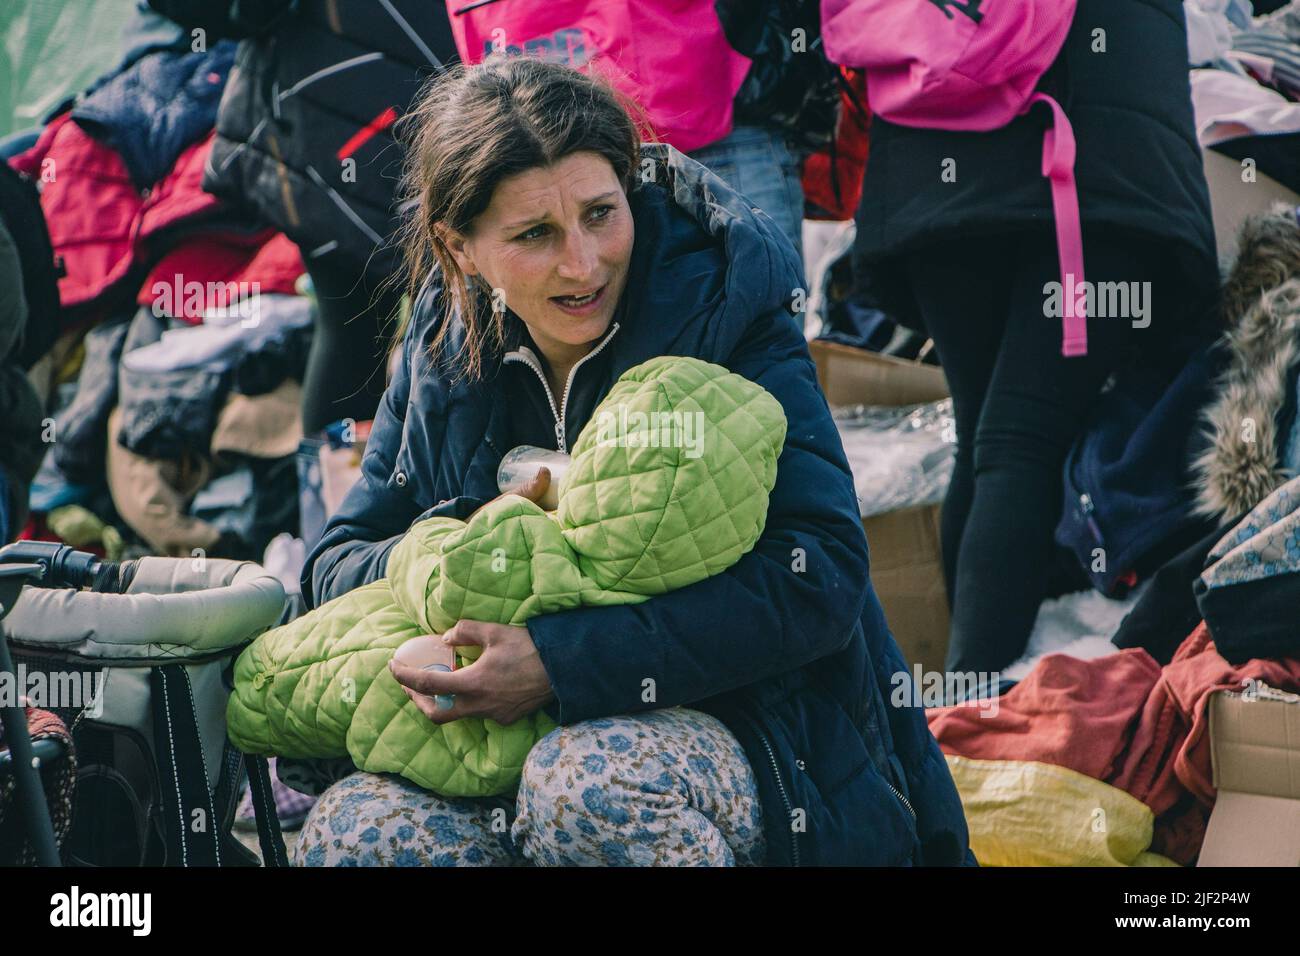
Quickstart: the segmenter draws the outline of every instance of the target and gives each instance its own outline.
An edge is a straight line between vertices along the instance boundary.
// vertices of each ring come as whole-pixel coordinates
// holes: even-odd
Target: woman
[[[1176,361],[1176,335],[1194,335],[1194,319],[1215,297],[1218,276],[1208,194],[1193,124],[1182,4],[1175,0],[1080,0],[1071,31],[1040,86],[1063,106],[1073,128],[1087,282],[1123,282],[1129,304],[1126,314],[1088,318],[1088,355],[1062,358],[1060,313],[1052,304],[1049,283],[1061,283],[1049,186],[1039,172],[1046,109],[1038,109],[993,132],[976,133],[907,128],[876,119],[859,212],[855,272],[889,312],[931,335],[953,396],[958,438],[955,470],[943,508],[941,534],[952,619],[948,671],[996,673],[1022,656],[1048,585],[1054,554],[1052,537],[1062,506],[1062,465],[1105,381],[1127,362],[1142,361],[1145,373]]]
[[[524,58],[490,62],[437,80],[417,111],[410,177],[418,205],[407,242],[413,276],[426,277],[402,345],[402,362],[381,404],[363,463],[363,474],[306,562],[302,590],[313,607],[384,574],[389,550],[413,522],[436,514],[465,518],[494,495],[500,457],[519,443],[566,451],[620,373],[653,356],[678,353],[717,362],[763,386],[781,402],[790,425],[763,536],[754,550],[724,574],[629,608],[587,608],[533,618],[524,628],[463,621],[450,632],[452,642],[485,647],[474,665],[442,676],[395,667],[396,678],[419,695],[455,695],[451,710],[424,709],[434,722],[475,714],[506,723],[541,706],[562,726],[532,749],[517,796],[493,801],[444,800],[391,777],[354,773],[325,792],[304,828],[295,853],[301,863],[566,864],[599,863],[960,863],[968,857],[966,829],[955,787],[918,708],[886,706],[891,688],[909,679],[872,590],[850,472],[788,301],[803,279],[794,250],[769,219],[699,165],[666,146],[640,146],[634,123],[606,87],[566,67]]]

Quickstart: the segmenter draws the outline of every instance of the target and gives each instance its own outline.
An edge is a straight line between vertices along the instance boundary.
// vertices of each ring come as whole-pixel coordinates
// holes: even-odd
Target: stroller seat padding
[[[243,644],[278,622],[286,595],[279,580],[256,563],[221,559],[143,557],[125,594],[117,594],[26,586],[3,623],[12,644],[71,653],[90,658],[149,661],[204,656]]]

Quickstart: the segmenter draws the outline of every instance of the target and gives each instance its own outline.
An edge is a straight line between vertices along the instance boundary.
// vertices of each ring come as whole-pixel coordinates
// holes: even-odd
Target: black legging
[[[1088,355],[1066,359],[1060,354],[1062,321],[1045,315],[1045,283],[1060,280],[1055,243],[1046,235],[948,243],[910,256],[905,263],[908,280],[943,367],[953,397],[958,439],[954,475],[943,506],[941,532],[946,577],[953,614],[947,670],[996,672],[1018,659],[1025,649],[1039,607],[1046,594],[1054,556],[1053,533],[1062,509],[1062,464],[1105,380],[1142,343],[1154,340],[1162,313],[1169,322],[1169,287],[1156,280],[1148,244],[1112,237],[1085,243],[1087,281],[1152,282],[1152,298],[1157,307],[1150,329],[1135,329],[1128,318],[1093,318],[1088,321]]]
[[[384,284],[379,276],[359,275],[356,268],[327,255],[312,259],[304,252],[304,259],[315,290],[319,314],[304,377],[302,406],[304,432],[311,434],[340,419],[367,420],[374,417],[385,386],[384,363],[387,337],[393,332],[389,321],[395,316],[401,292],[395,283]]]

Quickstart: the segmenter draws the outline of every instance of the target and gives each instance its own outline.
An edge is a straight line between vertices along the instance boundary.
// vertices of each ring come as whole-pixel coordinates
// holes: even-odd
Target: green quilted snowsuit
[[[519,496],[504,496],[479,509],[467,522],[439,516],[414,524],[390,554],[386,578],[364,585],[255,640],[238,658],[227,717],[231,738],[244,752],[294,757],[349,757],[364,771],[397,773],[444,796],[486,796],[514,789],[531,746],[555,726],[541,711],[507,726],[475,717],[435,726],[405,695],[385,665],[397,647],[411,637],[445,632],[461,618],[518,625],[538,615],[584,606],[634,603],[702,580],[731,566],[753,547],[762,532],[787,425],[781,407],[763,388],[717,366],[693,358],[658,357],[629,370],[615,384],[581,433],[559,490],[559,507],[552,513]],[[478,648],[458,648],[463,663],[477,655]]]

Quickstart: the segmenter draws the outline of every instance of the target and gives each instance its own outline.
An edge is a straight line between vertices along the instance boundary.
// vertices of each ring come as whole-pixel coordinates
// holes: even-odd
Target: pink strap
[[[1053,125],[1045,131],[1043,141],[1042,174],[1050,180],[1062,282],[1063,322],[1062,356],[1067,357],[1081,356],[1087,354],[1087,327],[1085,314],[1076,314],[1074,290],[1084,281],[1083,250],[1077,188],[1074,175],[1076,145],[1072,127],[1062,107],[1051,96],[1037,91],[1030,99],[1026,109],[1036,102],[1045,102],[1053,111]]]

